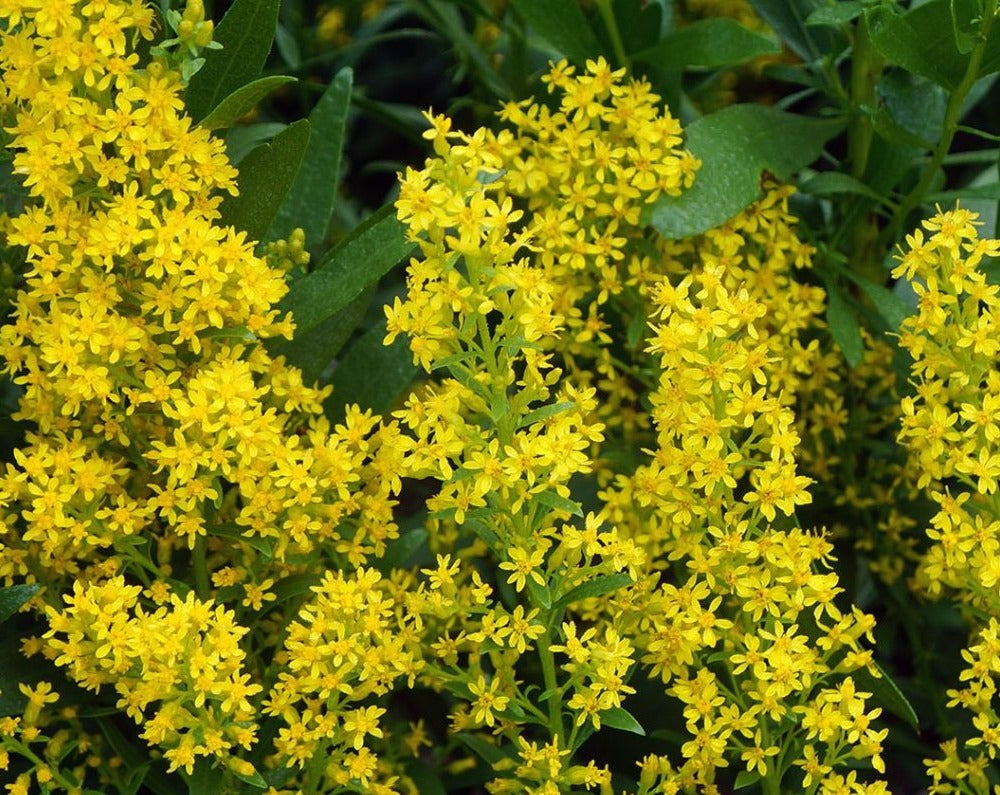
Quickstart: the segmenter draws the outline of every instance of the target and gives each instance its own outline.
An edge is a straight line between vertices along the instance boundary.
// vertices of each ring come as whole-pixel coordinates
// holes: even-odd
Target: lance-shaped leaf
[[[214,40],[222,45],[222,49],[205,51],[205,64],[192,78],[185,92],[185,106],[187,114],[197,121],[202,119],[226,97],[253,80],[259,75],[270,51],[277,23],[280,0],[235,0],[214,32]]]
[[[335,76],[309,116],[311,138],[303,160],[303,165],[280,208],[268,234],[269,239],[286,238],[295,227],[303,228],[307,245],[313,247],[323,242],[332,215],[338,192],[347,117],[351,101],[353,74],[350,68],[344,68]]]
[[[262,239],[270,226],[279,207],[291,186],[299,169],[310,138],[309,122],[301,120],[286,128],[269,143],[256,148],[241,161],[239,171],[239,196],[228,196],[220,208],[223,223],[247,232],[248,239],[257,241]]]

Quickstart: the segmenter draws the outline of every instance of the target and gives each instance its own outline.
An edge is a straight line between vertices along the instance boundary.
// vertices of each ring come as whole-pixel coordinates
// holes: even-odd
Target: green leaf
[[[541,610],[548,611],[552,605],[550,590],[544,585],[539,585],[530,575],[526,580],[526,586],[532,600],[533,605],[537,606]]]
[[[418,526],[404,532],[396,539],[387,544],[386,552],[376,564],[380,571],[386,573],[396,568],[404,568],[413,558],[418,550],[427,543],[428,532],[424,526]]]
[[[825,27],[807,26],[806,21],[815,12],[826,5],[820,0],[751,0],[752,6],[763,19],[772,27],[789,47],[806,62],[810,63],[831,52],[844,42],[843,37],[837,35],[837,31]]]
[[[400,395],[405,391],[419,372],[413,362],[406,338],[401,335],[389,347],[382,344],[387,332],[384,320],[358,338],[340,359],[331,379],[334,388],[333,395],[325,403],[326,413],[334,419],[343,417],[345,405],[358,404],[363,409],[371,409],[377,413],[383,413],[390,409]]]
[[[637,719],[626,710],[619,707],[612,707],[598,713],[602,726],[606,726],[624,731],[630,732],[641,736],[645,736],[646,732]]]
[[[861,361],[864,351],[863,342],[857,317],[837,288],[832,286],[828,290],[827,322],[832,335],[851,367],[857,366]]]
[[[142,780],[143,788],[159,795],[182,795],[184,789],[177,777],[168,775],[164,772],[165,768],[151,764],[146,753],[135,746],[127,739],[111,718],[97,718],[97,722],[112,751],[124,761],[124,769],[131,770],[145,766],[149,768]]]
[[[894,124],[915,135],[923,147],[939,140],[943,129],[948,100],[948,92],[940,86],[927,79],[900,69],[893,69],[888,71],[879,82],[877,90],[884,106],[884,111]],[[874,122],[879,123],[880,119],[876,118]]]
[[[258,789],[266,789],[268,786],[267,782],[255,767],[251,773],[241,772],[234,768],[230,768],[233,775],[238,779]]]
[[[972,186],[953,190],[937,192],[927,195],[926,203],[952,203],[961,199],[1000,201],[1000,182],[994,182],[989,184]]]
[[[485,741],[481,736],[463,732],[456,735],[458,740],[470,750],[490,765],[494,765],[508,757],[499,747]]]
[[[538,408],[524,415],[518,424],[518,428],[527,427],[535,423],[542,421],[576,407],[576,403],[569,401],[561,401]]]
[[[242,116],[250,110],[261,100],[275,89],[291,82],[296,82],[296,78],[289,76],[271,76],[258,79],[241,87],[226,97],[198,124],[208,130],[228,129]]]
[[[885,200],[881,196],[859,180],[845,173],[832,171],[816,174],[800,186],[801,192],[813,195],[822,196],[838,194],[853,194],[862,195],[879,202]]]
[[[4,622],[17,613],[20,608],[42,589],[39,584],[18,584],[11,586],[0,588],[0,623]]]
[[[247,125],[240,125],[229,129],[225,135],[226,153],[232,164],[237,165],[253,150],[260,145],[269,141],[286,129],[288,125],[274,122],[267,122]]]
[[[301,55],[297,40],[293,34],[283,25],[279,23],[276,27],[275,32],[274,41],[278,51],[285,64],[294,69],[299,67],[301,63]]]
[[[960,50],[956,38],[952,0],[931,0],[900,15],[891,5],[882,4],[869,8],[865,14],[873,44],[887,61],[929,79],[950,90],[956,88],[963,78],[970,58]],[[1000,28],[995,27],[986,43],[979,71],[980,77],[1000,69]],[[971,13],[969,4],[965,4],[961,13],[966,16]]]
[[[656,43],[661,29],[663,6],[656,2],[646,2],[642,0],[614,0],[613,9],[625,50],[630,54],[652,46]]]
[[[961,54],[966,55],[972,51],[978,39],[978,8],[975,0],[950,0],[949,7],[951,17],[953,38],[957,49]]]
[[[354,300],[318,325],[301,334],[296,331],[292,340],[269,340],[268,349],[272,356],[284,356],[288,363],[299,368],[308,382],[318,380],[364,319],[371,304],[376,285],[370,285]]]
[[[737,776],[734,783],[734,790],[739,790],[744,789],[756,783],[761,780],[760,774],[756,771],[742,770]]]
[[[583,513],[578,503],[571,499],[563,497],[558,494],[553,490],[546,490],[532,495],[533,500],[553,510],[567,513],[577,516],[582,517]]]
[[[832,5],[819,8],[809,14],[805,21],[805,26],[818,26],[823,25],[838,26],[851,21],[861,14],[864,10],[864,4],[855,0],[843,0]]]
[[[492,550],[498,550],[501,546],[499,538],[492,528],[487,525],[487,515],[474,515],[472,511],[466,513],[466,519],[464,526],[469,528]]]
[[[214,40],[222,45],[222,49],[206,51],[204,65],[192,78],[185,92],[185,106],[187,114],[196,121],[202,119],[225,98],[258,76],[269,54],[277,23],[280,0],[235,0],[214,32]]]
[[[311,135],[302,166],[269,231],[269,239],[286,238],[295,227],[302,227],[308,247],[314,247],[324,242],[338,193],[346,124],[351,98],[353,74],[350,68],[344,68],[337,73],[309,116]]]
[[[862,278],[856,278],[856,282],[860,288],[869,298],[881,317],[885,320],[891,331],[898,331],[904,320],[912,314],[914,310],[910,307],[906,303],[901,297],[891,290]]]
[[[250,529],[236,524],[226,524],[224,525],[213,525],[209,530],[210,535],[225,538],[236,543],[242,543],[256,550],[269,559],[273,557],[273,550],[271,540],[250,534]]]
[[[632,579],[626,572],[599,576],[575,587],[558,599],[553,605],[553,609],[557,611],[580,600],[602,596],[632,584]]]
[[[220,208],[223,224],[231,225],[247,233],[248,239],[258,241],[263,239],[280,205],[291,186],[300,167],[309,141],[310,133],[308,120],[301,120],[289,126],[269,143],[256,148],[240,163],[239,186],[239,196],[227,196]]]
[[[188,785],[189,795],[201,795],[212,792],[222,792],[223,788],[224,773],[222,769],[214,764],[214,761],[208,758],[200,758],[195,764],[192,774],[181,773]]]
[[[414,243],[406,239],[405,226],[397,220],[393,205],[385,205],[358,226],[336,247],[328,254],[312,272],[292,284],[289,292],[279,304],[279,310],[293,312],[298,333],[303,334],[316,327],[345,307],[401,260],[413,249]]]
[[[636,53],[631,57],[635,60],[666,69],[681,69],[689,66],[712,67],[735,65],[762,55],[778,54],[782,50],[773,40],[752,31],[729,19],[704,19],[671,32],[654,46]]]
[[[898,123],[885,106],[880,105],[876,110],[863,104],[860,109],[870,118],[873,129],[883,138],[890,143],[921,151],[934,147],[932,142],[912,132]]]
[[[309,594],[313,587],[320,585],[321,577],[317,574],[292,574],[278,581],[270,591],[277,597],[271,604],[275,605],[280,604],[296,597]]]
[[[447,791],[436,773],[427,763],[417,759],[411,759],[405,763],[406,773],[416,787],[416,791],[422,795],[447,795]]]
[[[890,712],[910,724],[915,730],[919,730],[919,718],[911,704],[892,677],[877,663],[873,663],[881,676],[877,678],[866,669],[859,670],[855,675],[859,685],[864,689],[872,692],[875,700]]]
[[[761,175],[765,170],[784,180],[819,157],[825,142],[842,128],[841,121],[805,118],[761,105],[744,104],[731,106],[697,120],[687,128],[687,147],[703,161],[692,187],[677,197],[663,196],[645,211],[649,223],[667,238],[676,239],[692,236],[724,223],[759,198]]]
[[[583,14],[578,0],[512,0],[513,6],[532,29],[555,50],[577,64],[582,64],[588,59],[593,58],[600,54],[601,48],[595,34]]]

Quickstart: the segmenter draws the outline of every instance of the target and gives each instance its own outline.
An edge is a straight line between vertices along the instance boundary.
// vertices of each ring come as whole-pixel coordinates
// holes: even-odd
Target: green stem
[[[872,44],[863,15],[859,20],[855,30],[850,87],[852,117],[848,133],[848,145],[852,176],[861,180],[866,170],[874,132],[871,120],[861,109],[862,104],[872,108],[876,101],[876,87],[885,63]]]
[[[206,555],[206,543],[205,536],[199,534],[196,538],[194,548],[192,552],[192,562],[195,578],[195,588],[198,598],[202,600],[208,600],[210,593],[210,589]]]
[[[562,707],[561,698],[556,677],[554,656],[550,649],[549,624],[547,620],[545,633],[538,637],[537,648],[542,667],[545,688],[548,694],[546,700],[549,717],[549,726],[552,736],[558,739],[560,748],[565,748],[564,728],[562,718]]]
[[[596,0],[596,4],[609,34],[616,58],[619,65],[628,68],[630,67],[630,62],[625,50],[618,25],[611,4],[611,0]]]
[[[43,767],[48,768],[52,775],[54,781],[69,792],[78,791],[80,786],[75,780],[67,778],[57,766],[41,758],[32,750],[28,744],[20,741],[11,739],[6,742],[7,747],[11,749],[16,753],[33,762],[36,768]]]
[[[981,63],[986,51],[986,46],[996,17],[997,7],[997,0],[986,0],[983,13],[979,39],[971,52],[963,78],[951,94],[947,106],[943,126],[942,134],[929,163],[925,167],[917,184],[905,197],[899,206],[890,225],[886,227],[886,232],[891,236],[890,240],[898,238],[901,229],[910,213],[920,205],[941,165],[948,153],[958,128],[962,107],[966,97],[979,76]]]

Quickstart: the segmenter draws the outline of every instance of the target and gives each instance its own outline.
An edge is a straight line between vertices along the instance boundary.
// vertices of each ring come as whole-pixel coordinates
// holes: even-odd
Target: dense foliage
[[[0,542],[0,777],[7,793],[529,793],[998,794],[1000,786],[1000,299],[995,81],[1000,68],[997,0],[699,0],[675,5],[657,0],[400,0],[326,3],[262,0],[154,6],[144,0],[0,0],[3,139]]]

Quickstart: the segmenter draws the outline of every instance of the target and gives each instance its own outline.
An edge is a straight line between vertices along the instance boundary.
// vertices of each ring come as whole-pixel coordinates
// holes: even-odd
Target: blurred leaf
[[[805,22],[805,26],[831,25],[838,26],[847,23],[860,15],[864,9],[864,5],[856,0],[844,0],[836,2],[832,5],[821,7],[810,13]]]
[[[420,795],[447,795],[447,791],[435,771],[425,762],[419,759],[411,759],[405,763],[406,774],[412,781]]]
[[[657,3],[645,3],[641,0],[614,0],[613,9],[626,53],[632,53],[653,46],[658,40],[662,23],[662,7]]]
[[[736,777],[734,784],[734,790],[739,790],[744,789],[755,784],[761,780],[761,776],[757,771],[741,770],[739,774]]]
[[[608,709],[602,710],[598,713],[602,726],[606,726],[644,736],[646,734],[644,729],[637,719],[626,710],[619,707],[614,707]]]
[[[279,304],[279,310],[293,312],[298,333],[305,334],[344,308],[408,254],[415,245],[406,238],[404,225],[397,219],[393,205],[385,205],[354,229],[343,241],[327,254],[314,270],[291,284],[289,292]]]
[[[759,198],[762,172],[768,171],[780,179],[789,179],[797,170],[810,164],[821,154],[824,143],[842,127],[841,121],[805,118],[762,105],[734,105],[695,121],[686,128],[686,146],[703,161],[692,187],[677,197],[662,196],[646,212],[646,218],[665,238],[678,239],[701,233],[730,219]]]
[[[869,106],[861,105],[860,110],[868,115],[874,130],[880,136],[891,143],[920,151],[932,148],[934,143],[912,132],[898,123],[885,106],[881,105],[874,109]]]
[[[534,579],[529,576],[526,580],[526,586],[532,600],[532,604],[536,606],[541,610],[548,611],[552,605],[551,594],[547,586],[537,583]]]
[[[270,591],[276,596],[271,606],[276,606],[295,597],[309,594],[313,587],[320,585],[321,578],[318,573],[307,574],[300,573],[290,575],[278,581]]]
[[[424,526],[417,526],[408,530],[402,531],[397,539],[387,543],[385,554],[376,561],[377,568],[385,574],[395,568],[403,568],[407,566],[420,548],[426,544],[428,537],[428,532]]]
[[[18,584],[11,586],[0,588],[0,623],[5,622],[19,611],[22,606],[41,590],[41,586],[37,584]]]
[[[894,680],[880,664],[873,663],[881,676],[876,678],[866,669],[860,669],[856,674],[860,688],[872,692],[876,702],[893,714],[905,721],[915,730],[919,730],[919,719],[913,707]]]
[[[960,199],[991,200],[995,201],[1000,200],[1000,181],[988,184],[973,186],[952,190],[933,193],[927,196],[926,202],[931,203],[937,202],[946,203],[952,203]]]
[[[288,76],[272,76],[258,79],[241,87],[225,98],[198,125],[210,130],[229,128],[242,116],[256,106],[256,104],[271,92],[280,86],[292,82],[296,82],[296,78]]]
[[[144,788],[157,795],[183,795],[184,788],[179,777],[167,775],[162,764],[152,764],[147,754],[132,744],[118,728],[111,717],[95,719],[111,750],[124,761],[124,770],[134,770],[146,765],[148,769],[142,780]]]
[[[279,23],[276,27],[275,32],[274,40],[278,51],[285,64],[293,69],[299,67],[301,63],[301,55],[298,43],[294,35],[283,25]]]
[[[751,0],[752,5],[757,12],[778,34],[789,47],[805,61],[810,63],[833,51],[843,39],[836,31],[826,27],[807,26],[806,21],[812,14],[824,6],[823,0]]]
[[[459,741],[487,763],[493,765],[509,757],[506,753],[495,745],[488,742],[480,736],[464,732],[460,732],[456,736]]]
[[[557,600],[553,605],[554,610],[559,610],[584,599],[602,596],[632,584],[632,578],[625,572],[606,575],[601,575],[573,588]]]
[[[242,772],[234,768],[230,768],[233,775],[238,779],[258,789],[268,789],[268,784],[261,774],[254,768],[251,773]]]
[[[315,326],[302,333],[296,332],[292,340],[274,340],[268,342],[268,350],[272,356],[285,356],[288,363],[300,369],[306,381],[317,381],[364,319],[371,303],[375,288],[373,283],[347,305]]]
[[[820,196],[839,194],[853,194],[862,195],[880,202],[884,200],[881,196],[859,180],[845,173],[831,171],[817,174],[809,179],[800,186],[800,190],[804,193]]]
[[[861,362],[864,351],[864,346],[857,317],[838,289],[834,285],[829,285],[827,291],[827,321],[831,334],[851,367],[855,367]]]
[[[581,65],[588,59],[595,58],[602,53],[599,43],[582,11],[578,0],[512,0],[513,6],[531,28],[554,49],[571,61]]]
[[[952,31],[956,48],[961,54],[966,55],[970,53],[974,47],[978,38],[978,18],[979,8],[975,0],[950,0],[949,4],[952,26]]]
[[[564,512],[575,516],[582,517],[583,513],[578,503],[571,499],[561,496],[552,489],[549,489],[530,495],[533,500],[555,511]]]
[[[307,246],[314,247],[323,243],[338,194],[347,117],[350,105],[353,76],[351,69],[345,68],[337,73],[309,116],[311,135],[302,166],[269,231],[270,239],[286,238],[295,227],[304,229]]]
[[[759,56],[781,53],[781,48],[769,38],[746,28],[731,20],[722,18],[701,20],[667,34],[659,43],[632,56],[634,60],[663,68],[678,69],[690,66],[711,67],[735,65]]]
[[[352,103],[359,111],[395,131],[423,145],[422,134],[428,127],[428,123],[420,108],[412,105],[374,100],[368,97],[360,90],[356,88],[352,97]]]
[[[261,144],[271,140],[289,126],[283,123],[269,122],[237,126],[230,129],[225,135],[226,152],[231,164],[237,165],[254,149]]]
[[[247,232],[248,239],[258,241],[263,239],[280,205],[293,183],[308,145],[310,134],[309,121],[301,120],[292,124],[274,138],[272,142],[258,147],[245,157],[239,166],[239,196],[227,196],[220,207],[221,223]]]
[[[221,793],[223,789],[224,774],[222,769],[214,764],[214,759],[202,758],[196,761],[192,774],[181,773],[188,785],[189,795],[205,795],[205,793]]]
[[[205,64],[192,78],[185,92],[185,111],[195,121],[202,119],[226,97],[258,76],[269,54],[277,23],[280,0],[235,0],[214,32],[214,40],[223,45],[222,49],[205,51]]]
[[[358,404],[363,409],[371,409],[378,413],[383,413],[390,409],[397,399],[407,388],[419,372],[413,363],[407,340],[402,334],[389,347],[382,344],[387,332],[384,320],[355,340],[340,359],[331,379],[335,391],[325,404],[326,413],[333,419],[343,418],[345,405]]]
[[[235,544],[245,544],[261,553],[268,560],[273,559],[273,547],[270,539],[250,534],[250,529],[234,523],[230,524],[217,524],[210,526],[208,534],[214,536],[227,539]]]
[[[891,5],[878,5],[868,9],[866,15],[873,44],[889,63],[901,66],[909,71],[927,78],[951,91],[962,81],[970,57],[959,50],[955,36],[951,0],[931,0],[902,14],[898,13]],[[979,71],[980,76],[989,74],[1000,69],[1000,29],[995,26],[985,47]]]
[[[878,83],[877,92],[884,106],[884,110],[895,124],[912,134],[919,140],[932,143],[938,141],[942,132],[948,101],[948,92],[931,80],[895,68],[886,73]]]

